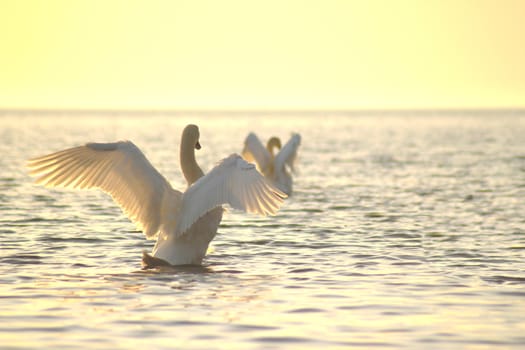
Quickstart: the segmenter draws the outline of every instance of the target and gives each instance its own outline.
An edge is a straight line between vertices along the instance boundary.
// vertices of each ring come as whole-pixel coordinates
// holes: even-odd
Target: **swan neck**
[[[180,154],[180,162],[182,171],[185,178],[189,186],[190,185],[197,181],[201,177],[205,175],[197,163],[195,157],[195,143],[183,138],[181,143]]]
[[[278,151],[281,147],[281,144],[280,139],[276,137],[273,137],[269,139],[267,143],[267,147],[266,147],[272,159],[275,157],[274,148],[277,148]]]
[[[263,172],[267,177],[274,178],[275,176],[275,163],[274,165],[275,156],[274,149],[277,149],[278,152],[281,148],[281,142],[279,138],[277,137],[272,137],[268,140],[266,148],[270,156],[270,161],[266,168]]]

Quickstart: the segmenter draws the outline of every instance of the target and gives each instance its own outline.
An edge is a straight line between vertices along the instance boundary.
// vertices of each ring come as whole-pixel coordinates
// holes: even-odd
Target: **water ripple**
[[[75,119],[75,123],[60,117],[0,118],[0,131],[3,135],[0,186],[0,336],[3,348],[99,348],[114,349],[159,348],[276,348],[498,348],[521,349],[523,344],[525,263],[524,193],[524,117],[448,114],[434,115],[359,115],[276,117],[247,116],[232,123],[229,116],[130,117],[123,115],[110,119],[103,115]],[[154,249],[107,195],[94,191],[51,190],[34,185],[21,167],[23,160],[35,155],[35,143],[49,151],[96,140],[132,139],[177,189],[185,189],[176,158],[179,131],[189,121],[201,123],[206,149],[196,154],[204,169],[209,170],[220,157],[242,149],[242,137],[256,124],[262,136],[272,135],[284,125],[304,135],[294,193],[275,217],[258,217],[227,211],[205,265],[141,270],[140,252]]]

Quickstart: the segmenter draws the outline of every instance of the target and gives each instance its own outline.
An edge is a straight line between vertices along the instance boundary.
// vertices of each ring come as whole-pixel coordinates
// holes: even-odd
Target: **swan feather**
[[[246,160],[251,163],[255,163],[259,170],[264,173],[266,169],[270,167],[272,162],[272,158],[270,153],[262,143],[255,133],[251,132],[245,139],[244,148],[242,152],[242,157]]]
[[[182,235],[201,217],[213,209],[227,203],[232,208],[262,215],[274,215],[287,196],[276,188],[269,184],[267,180],[258,172],[253,164],[249,163],[237,154],[233,154],[223,160],[207,174],[191,185],[183,195],[180,213],[175,232],[176,237]]]
[[[176,223],[175,216],[182,199],[182,193],[173,189],[166,179],[155,169],[140,150],[130,141],[120,141],[112,143],[90,143],[29,160],[27,164],[30,170],[30,174],[37,177],[36,182],[47,187],[62,187],[86,189],[97,188],[109,194],[125,213],[145,234],[147,238],[154,238],[159,231],[167,233],[173,231]]]
[[[297,157],[297,152],[301,141],[301,137],[298,133],[294,133],[288,142],[284,145],[275,158],[275,169],[278,171],[284,171],[285,164],[295,173],[295,161]]]

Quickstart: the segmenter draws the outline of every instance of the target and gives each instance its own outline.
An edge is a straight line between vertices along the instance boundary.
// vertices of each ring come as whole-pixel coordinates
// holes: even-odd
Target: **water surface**
[[[525,341],[525,112],[493,111],[489,113],[457,112],[340,113],[186,114],[89,114],[48,113],[4,114],[0,118],[0,348],[4,349],[61,348],[134,349],[211,349],[353,348],[522,349]],[[107,195],[100,192],[47,189],[34,185],[24,170],[25,159],[92,141],[132,140],[177,190],[185,187],[178,163],[178,146],[182,129],[189,122],[200,125],[202,147],[196,157],[205,171],[232,152],[240,152],[247,132],[256,131],[263,140],[275,135],[285,139],[293,131],[303,134],[294,193],[276,217],[262,218],[232,211],[226,214],[203,268],[183,268],[159,271],[141,271],[141,251],[151,251],[154,242],[146,240]]]

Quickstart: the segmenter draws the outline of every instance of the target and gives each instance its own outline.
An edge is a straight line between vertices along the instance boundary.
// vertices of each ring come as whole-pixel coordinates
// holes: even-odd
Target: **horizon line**
[[[457,112],[499,112],[503,111],[508,112],[525,112],[525,106],[509,107],[416,107],[412,108],[408,107],[376,108],[293,108],[189,108],[119,108],[113,107],[103,108],[85,107],[63,108],[65,107],[53,108],[48,107],[42,108],[38,107],[24,108],[20,107],[10,108],[0,108],[0,114],[11,113],[72,113],[76,114],[97,113],[121,113],[142,114],[146,113],[165,114],[195,114],[199,113],[212,114],[232,113],[236,114],[245,113],[284,113],[288,114],[303,113],[315,114],[324,112],[333,113],[354,113],[417,112],[429,113],[436,112],[446,112],[450,113]]]

